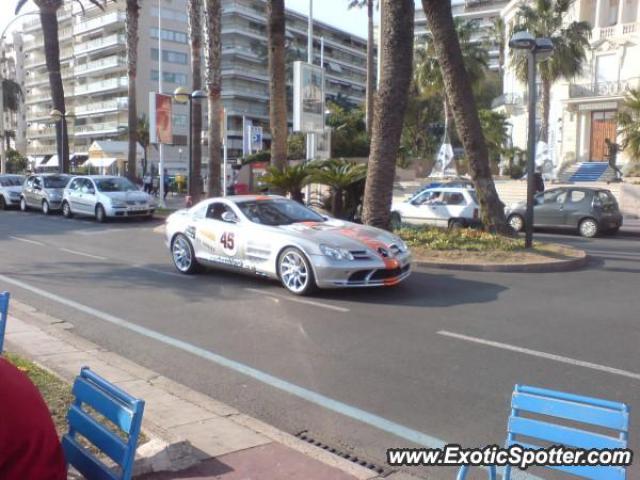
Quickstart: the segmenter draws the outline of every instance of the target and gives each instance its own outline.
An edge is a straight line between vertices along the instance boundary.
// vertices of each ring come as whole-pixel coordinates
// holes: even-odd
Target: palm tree
[[[500,162],[500,157],[506,150],[505,146],[508,139],[509,124],[505,114],[485,109],[479,110],[480,121],[489,153],[490,161],[494,161],[496,164]]]
[[[501,78],[503,74],[505,61],[506,41],[506,26],[503,18],[499,16],[493,19],[493,20],[486,39],[486,48],[492,48],[497,43],[499,53],[498,54],[498,72]]]
[[[270,114],[271,148],[271,163],[276,169],[283,170],[287,164],[287,138],[288,134],[287,121],[287,90],[285,56],[285,15],[284,0],[267,0],[268,62],[270,80],[269,84],[270,92]]]
[[[131,180],[135,180],[136,175],[137,149],[138,140],[137,135],[138,131],[137,98],[136,84],[138,59],[137,54],[139,38],[138,32],[139,14],[140,6],[137,0],[126,0],[126,17],[125,21],[126,35],[127,63],[128,89],[128,150],[127,177]]]
[[[367,224],[383,228],[389,227],[396,159],[401,137],[407,101],[407,92],[411,82],[413,62],[413,40],[415,7],[414,0],[382,0],[382,27],[381,31],[382,49],[380,53],[382,60],[380,82],[375,104],[368,172],[367,174],[363,208],[363,221]]]
[[[313,182],[328,186],[330,187],[332,195],[331,210],[333,216],[340,218],[343,216],[344,195],[346,191],[351,185],[364,179],[367,175],[367,165],[351,161],[339,160],[328,160],[320,164],[312,175]]]
[[[582,73],[586,58],[591,32],[591,25],[587,22],[574,21],[568,24],[564,21],[573,1],[569,0],[535,0],[534,2],[522,3],[517,11],[514,32],[527,31],[537,38],[542,37],[550,38],[554,45],[554,49],[550,57],[539,65],[538,70],[542,86],[541,91],[542,114],[540,140],[544,142],[548,142],[551,86],[560,79],[569,80]],[[523,55],[516,55],[514,50],[511,50],[511,57],[514,64],[517,77],[523,82],[527,82],[527,57]]]
[[[291,166],[287,166],[281,170],[273,166],[269,167],[266,174],[261,178],[261,182],[271,189],[290,195],[292,199],[300,203],[304,201],[302,190],[303,187],[310,183],[312,171],[310,164],[304,162],[297,165]]]
[[[9,79],[2,79],[2,84],[3,104],[5,111],[17,112],[19,110],[20,104],[23,99],[23,92],[19,84],[13,80]]]
[[[188,16],[188,25],[190,41],[191,64],[192,86],[192,92],[202,89],[202,67],[201,63],[202,51],[202,5],[200,0],[188,0],[187,4]],[[201,194],[201,175],[202,153],[201,139],[202,133],[202,106],[200,102],[194,101],[192,107],[191,127],[192,149],[192,177],[193,181],[190,182],[191,191],[189,193],[194,204],[199,201]]]
[[[623,106],[618,115],[619,133],[622,138],[622,147],[628,151],[632,159],[637,162],[640,161],[640,89],[634,89],[629,91],[624,101]]]
[[[374,51],[375,47],[374,34],[374,0],[348,0],[350,9],[357,7],[362,8],[366,6],[368,18],[367,58],[366,104],[366,126],[367,134],[371,136],[371,132],[373,121],[374,100],[375,90],[375,60]]]
[[[69,173],[69,165],[68,130],[66,123],[66,114],[64,90],[61,73],[57,12],[63,6],[64,0],[33,0],[34,5],[38,6],[44,41],[44,51],[49,79],[49,86],[51,91],[53,108],[61,112],[63,116],[60,122],[56,122],[57,151],[62,167],[62,172]],[[29,0],[18,0],[15,11],[16,16]],[[101,9],[104,9],[103,5],[97,0],[87,0]],[[76,0],[80,4],[82,8],[81,0]]]
[[[205,60],[208,106],[208,153],[209,157],[208,170],[208,195],[211,197],[220,195],[221,191],[220,173],[221,169],[221,113],[222,109],[221,100],[222,81],[221,66],[221,58],[222,54],[221,45],[221,0],[204,0],[205,22]]]
[[[149,123],[147,118],[144,114],[137,119],[136,128],[136,135],[137,141],[143,149],[143,175],[146,175],[148,166],[148,149],[150,144]]]
[[[497,194],[490,169],[488,149],[483,135],[477,109],[471,87],[471,82],[464,63],[464,58],[452,16],[450,0],[422,0],[423,7],[432,35],[432,40],[441,70],[445,93],[452,108],[457,130],[462,143],[469,163],[470,173],[474,182],[481,209],[481,216],[485,229],[505,234],[511,234],[504,215],[504,207]]]

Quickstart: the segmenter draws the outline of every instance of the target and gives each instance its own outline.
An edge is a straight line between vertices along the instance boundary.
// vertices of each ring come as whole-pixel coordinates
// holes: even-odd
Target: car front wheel
[[[508,217],[508,223],[512,229],[516,232],[520,232],[523,230],[524,226],[524,220],[522,216],[515,214]]]
[[[95,211],[95,215],[97,222],[102,223],[106,222],[107,216],[106,218],[106,213],[103,206],[98,204]]]
[[[50,206],[47,200],[43,200],[42,205],[42,211],[44,215],[49,215],[50,211]]]
[[[313,292],[316,287],[313,271],[309,262],[304,254],[298,248],[290,247],[284,250],[279,257],[278,262],[278,273],[282,284],[288,291],[297,295],[307,295]]]
[[[588,238],[592,238],[596,236],[598,232],[598,224],[594,219],[588,218],[581,221],[579,225],[579,232],[581,236]]]
[[[4,197],[5,196],[0,196],[0,210],[5,210],[7,209],[7,205],[5,200]]]
[[[174,239],[171,245],[171,249],[172,259],[175,267],[180,273],[187,274],[191,274],[196,273],[199,268],[192,245],[191,244],[187,237],[182,234],[178,234]]]
[[[73,215],[69,203],[65,201],[62,205],[62,213],[65,218],[71,218]]]
[[[20,202],[20,209],[22,212],[26,212],[28,209],[28,207],[26,201],[24,197],[21,197]]]

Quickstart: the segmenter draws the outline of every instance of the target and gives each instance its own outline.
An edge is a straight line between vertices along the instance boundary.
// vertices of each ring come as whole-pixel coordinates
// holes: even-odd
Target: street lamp
[[[177,87],[173,93],[173,97],[177,103],[182,103],[180,104],[188,103],[188,171],[187,196],[188,194],[187,202],[191,201],[192,187],[192,162],[193,158],[192,133],[192,119],[193,101],[196,100],[207,98],[207,94],[202,90],[197,90],[190,92],[184,87]]]
[[[64,148],[65,143],[64,141],[66,130],[66,119],[73,116],[73,114],[69,112],[63,113],[57,109],[53,109],[49,115],[52,121],[55,123],[61,122],[61,134],[59,150],[61,158],[58,158],[58,164],[59,172],[63,174],[63,165],[65,153]]]
[[[533,226],[534,220],[533,201],[535,189],[535,152],[536,146],[535,131],[536,109],[536,98],[537,62],[547,59],[553,51],[553,44],[550,38],[535,38],[530,32],[522,31],[515,33],[509,41],[509,48],[527,53],[528,71],[528,149],[527,172],[527,199],[525,219],[525,248],[531,248],[533,240]]]

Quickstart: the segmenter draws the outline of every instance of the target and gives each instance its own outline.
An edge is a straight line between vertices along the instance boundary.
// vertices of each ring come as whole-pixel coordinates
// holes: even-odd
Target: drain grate
[[[368,460],[333,447],[311,436],[308,431],[301,431],[294,436],[308,443],[361,466],[370,469],[382,477],[385,477],[394,473],[394,471],[378,465]]]

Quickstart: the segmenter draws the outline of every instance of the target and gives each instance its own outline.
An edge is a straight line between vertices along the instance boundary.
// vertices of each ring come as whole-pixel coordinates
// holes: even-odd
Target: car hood
[[[121,202],[134,201],[138,202],[143,201],[149,201],[150,197],[145,192],[130,191],[128,192],[100,192],[100,194],[109,198],[112,200]]]
[[[393,246],[399,247],[399,239],[394,235],[381,229],[334,219],[323,222],[304,222],[281,226],[277,228],[309,240],[330,246],[352,250],[364,250],[368,249],[377,252],[382,248],[388,251]]]

